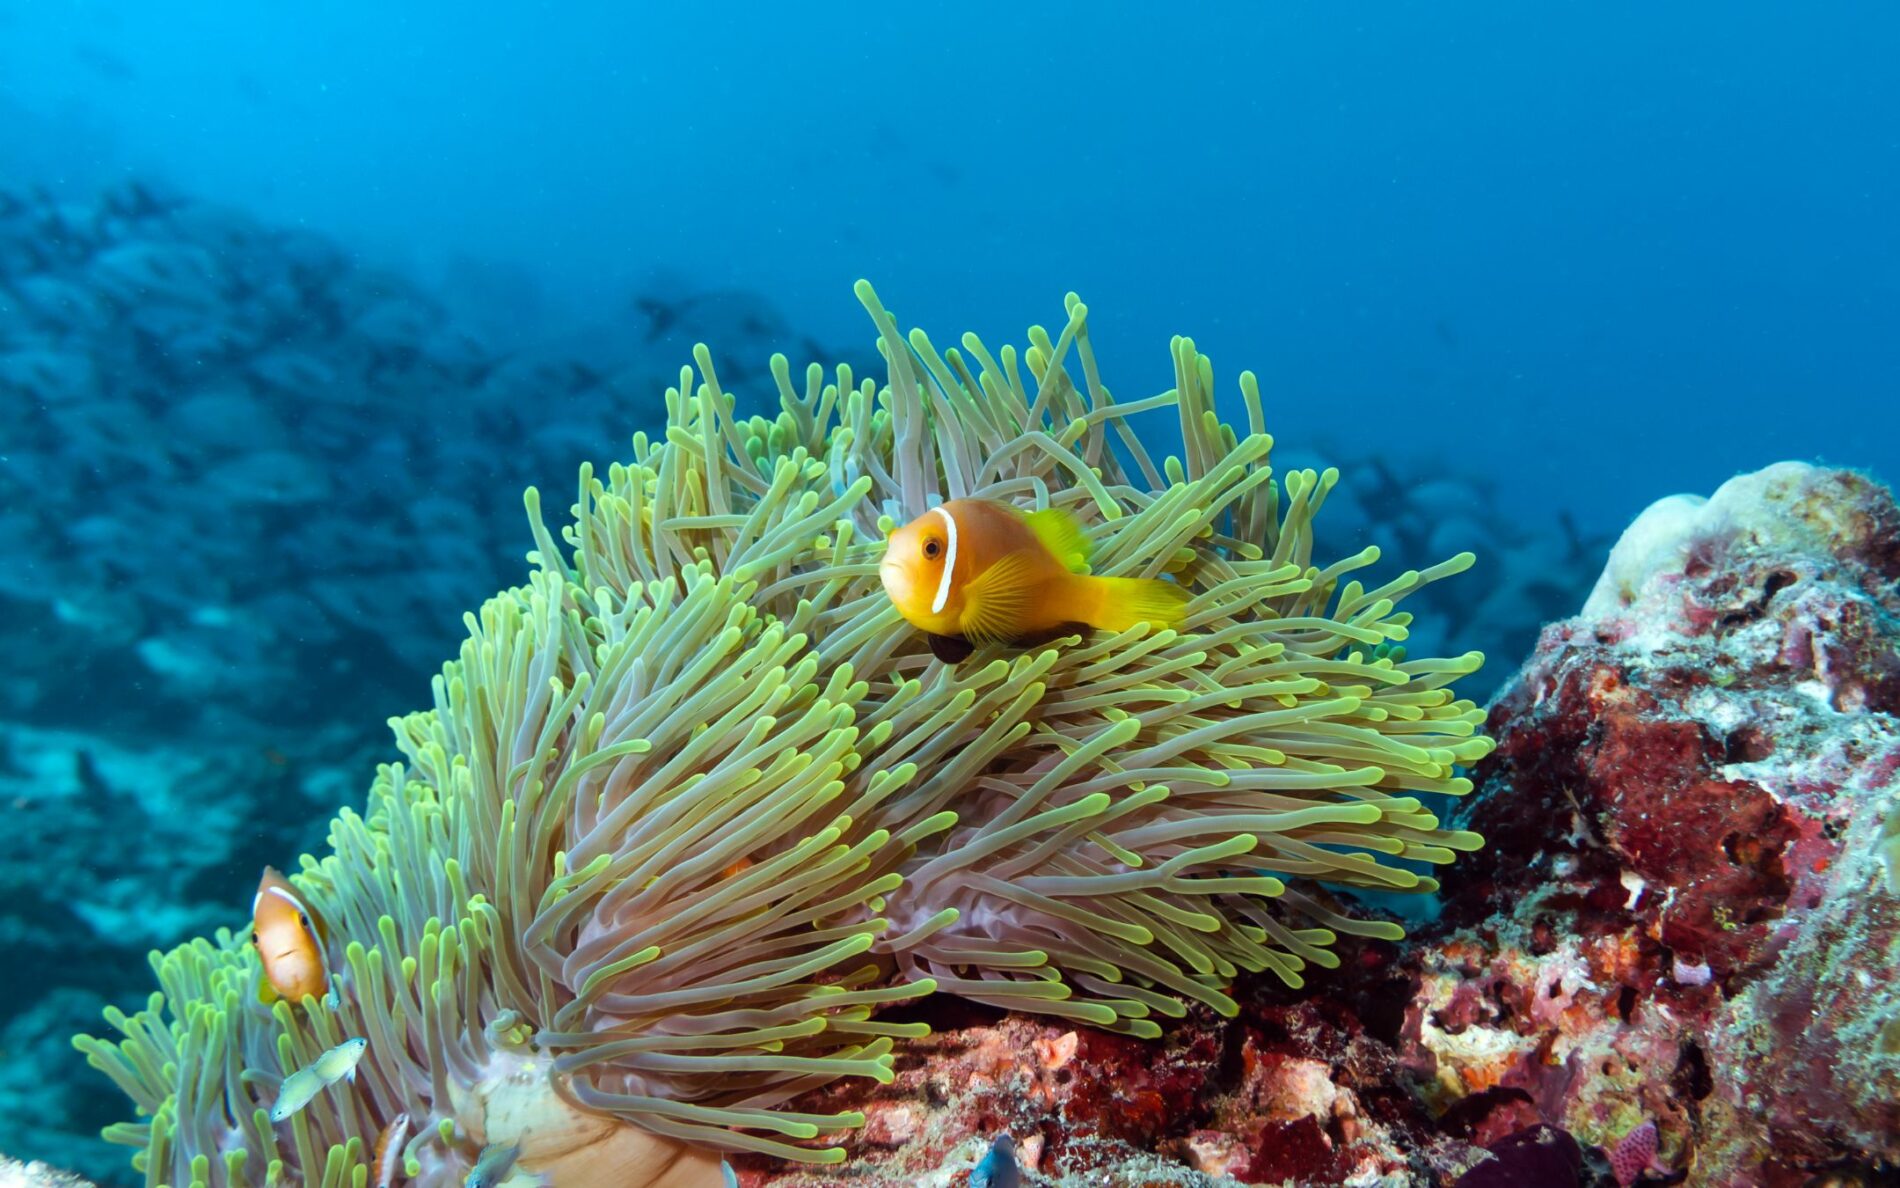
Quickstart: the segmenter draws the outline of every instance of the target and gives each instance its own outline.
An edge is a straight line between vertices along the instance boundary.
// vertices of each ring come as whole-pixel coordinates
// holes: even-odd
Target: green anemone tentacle
[[[1475,834],[1444,828],[1419,795],[1468,792],[1461,768],[1488,753],[1481,710],[1449,690],[1483,658],[1407,659],[1405,597],[1470,565],[1469,553],[1368,587],[1350,575],[1379,563],[1376,549],[1319,565],[1314,525],[1338,472],[1273,472],[1257,380],[1241,375],[1244,428],[1216,415],[1211,364],[1186,337],[1173,340],[1174,389],[1123,403],[1102,386],[1082,302],[1070,295],[1061,326],[994,353],[972,335],[946,351],[899,323],[860,281],[889,372],[886,384],[773,360],[777,415],[740,417],[703,346],[667,395],[668,423],[603,471],[584,468],[558,539],[529,490],[533,573],[467,617],[468,639],[433,683],[434,707],[391,722],[401,759],[378,770],[365,810],[336,816],[327,854],[292,876],[326,930],[339,1002],[259,1003],[257,958],[236,932],[153,956],[161,992],[78,1047],[132,1099],[141,1120],[111,1127],[152,1184],[363,1183],[381,1128],[402,1112],[415,1124],[405,1165],[462,1168],[475,1156],[466,1103],[502,1070],[530,1069],[574,1109],[687,1141],[832,1163],[844,1153],[811,1142],[862,1117],[785,1113],[789,1100],[839,1077],[891,1078],[894,1045],[922,1027],[876,1022],[878,1007],[936,991],[1148,1037],[1189,998],[1232,1014],[1231,983],[1244,970],[1299,984],[1339,932],[1392,938],[1396,925],[1355,915],[1330,889],[1433,890],[1423,870],[1482,844]],[[1184,627],[981,647],[958,666],[939,664],[881,591],[876,566],[891,527],[952,496],[1066,509],[1084,527],[1094,574],[1171,577],[1193,594]],[[371,1040],[358,1074],[274,1129],[265,1114],[282,1077],[350,1034]],[[1155,461],[1132,418],[1175,409],[1183,452]]]

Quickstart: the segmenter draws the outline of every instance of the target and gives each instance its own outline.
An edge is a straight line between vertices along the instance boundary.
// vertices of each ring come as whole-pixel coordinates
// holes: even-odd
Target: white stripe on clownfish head
[[[957,556],[958,542],[957,525],[953,517],[942,505],[929,509],[940,516],[946,525],[947,537],[943,570],[938,589],[931,609],[933,614],[942,613],[949,595]]]
[[[308,920],[308,914],[299,899],[291,892],[281,887],[272,886],[267,888],[268,892],[288,902],[303,919]]]

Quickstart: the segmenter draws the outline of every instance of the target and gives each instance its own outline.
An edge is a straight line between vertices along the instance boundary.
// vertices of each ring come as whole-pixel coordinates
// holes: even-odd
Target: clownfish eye
[[[940,556],[942,549],[941,542],[935,538],[928,538],[923,545],[924,556],[933,560]]]
[[[259,941],[258,933],[254,928],[251,933],[251,941],[253,945],[256,945]]]

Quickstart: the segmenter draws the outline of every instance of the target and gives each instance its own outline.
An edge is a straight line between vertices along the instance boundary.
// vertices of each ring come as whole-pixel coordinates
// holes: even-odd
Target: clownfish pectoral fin
[[[926,635],[931,652],[936,659],[946,664],[955,665],[968,658],[974,652],[974,646],[969,641],[959,637],[945,636],[928,633]]]
[[[1038,541],[1047,549],[1060,565],[1073,572],[1088,564],[1092,551],[1090,543],[1081,525],[1072,514],[1062,508],[1050,508],[1024,514],[1025,522]]]
[[[973,644],[1007,641],[1022,633],[1030,603],[1031,587],[1029,579],[1032,571],[1029,554],[1021,551],[1004,555],[969,581],[962,592],[963,609],[958,624],[962,634]]]

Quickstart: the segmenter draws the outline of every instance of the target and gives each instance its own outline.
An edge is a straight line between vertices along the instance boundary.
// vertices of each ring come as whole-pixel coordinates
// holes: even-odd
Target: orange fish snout
[[[292,1001],[299,1001],[305,994],[320,997],[326,990],[324,971],[312,950],[301,942],[274,950],[266,947],[270,940],[260,935],[258,939],[259,954],[265,968],[267,978],[280,995]]]
[[[919,629],[940,634],[953,634],[957,631],[956,612],[949,580],[955,552],[953,538],[956,527],[945,512],[934,511],[892,532],[878,570],[884,589],[903,617]]]

